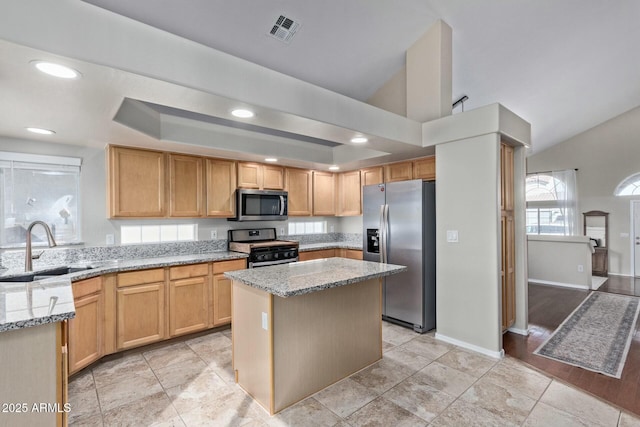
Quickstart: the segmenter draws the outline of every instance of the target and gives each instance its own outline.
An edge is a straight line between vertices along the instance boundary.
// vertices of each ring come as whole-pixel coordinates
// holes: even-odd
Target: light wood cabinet
[[[336,177],[334,173],[328,172],[313,171],[313,216],[332,216],[336,215]]]
[[[206,329],[209,324],[209,305],[208,301],[209,287],[209,263],[173,267],[169,269],[169,333],[171,337]]]
[[[122,350],[155,342],[166,338],[165,286],[163,269],[151,269],[117,274],[117,349]]]
[[[210,217],[231,217],[235,216],[236,165],[236,161],[208,158],[205,160],[206,166],[206,215]]]
[[[361,173],[357,169],[356,171],[344,172],[337,175],[338,179],[338,211],[337,215],[342,216],[356,216],[362,214],[361,191]]]
[[[501,209],[511,211],[514,209],[513,202],[513,179],[514,181],[513,164],[514,154],[513,147],[507,145],[503,143],[501,146],[500,156],[501,174]]]
[[[420,179],[428,181],[436,180],[436,159],[434,155],[429,157],[422,158],[413,161],[413,179]]]
[[[166,215],[165,199],[166,159],[164,152],[109,146],[108,151],[108,178],[109,212],[110,217],[162,217]]]
[[[502,325],[503,331],[507,329],[513,325],[515,321],[515,234],[514,219],[513,196],[513,182],[514,178],[513,171],[513,163],[514,159],[512,147],[501,142],[500,153],[501,179],[501,278],[502,304]]]
[[[380,166],[376,167],[373,167],[360,170],[361,176],[362,186],[372,185],[376,184],[380,184],[384,182],[384,166]]]
[[[325,249],[323,250],[317,250],[311,251],[299,252],[299,261],[305,261],[318,259],[336,257],[336,249]]]
[[[69,373],[74,373],[89,365],[103,356],[102,340],[104,333],[104,310],[101,276],[72,283],[76,316],[68,321],[69,347]]]
[[[203,216],[204,210],[204,186],[203,159],[199,157],[174,154],[169,154],[169,217],[198,217]]]
[[[285,188],[288,192],[288,216],[311,216],[313,211],[312,206],[312,172],[309,170],[293,168],[286,168],[285,173]]]
[[[343,249],[339,249],[339,253],[338,256],[350,259],[363,260],[363,252],[362,250],[358,250],[342,248]]]
[[[246,268],[246,259],[238,260],[217,262],[213,264],[213,270],[212,289],[210,301],[212,309],[210,312],[210,326],[218,326],[231,323],[231,306],[232,308],[231,291],[232,285],[231,280],[225,277],[223,273],[229,271],[241,270]]]
[[[384,176],[385,182],[393,182],[400,181],[409,180],[413,179],[413,165],[411,161],[395,163],[384,165]]]
[[[239,162],[238,165],[238,188],[261,189],[282,190],[284,187],[284,168],[280,166],[259,163]]]

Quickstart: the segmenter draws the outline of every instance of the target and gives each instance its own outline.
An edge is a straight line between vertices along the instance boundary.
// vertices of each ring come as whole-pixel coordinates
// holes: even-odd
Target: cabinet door
[[[360,171],[352,171],[338,174],[338,215],[343,216],[357,216],[362,214],[360,193],[361,185],[361,176]]]
[[[208,276],[196,277],[171,281],[169,285],[170,292],[169,297],[169,314],[170,336],[175,336],[202,330],[207,328],[209,316],[208,309]]]
[[[320,216],[334,216],[336,213],[336,178],[334,173],[314,171],[313,174],[313,215]]]
[[[307,170],[291,168],[287,168],[285,172],[285,178],[286,188],[288,192],[288,216],[310,216],[312,213],[312,175],[311,171]]]
[[[420,179],[430,181],[436,179],[435,170],[436,165],[436,161],[435,156],[428,157],[416,160],[413,163],[413,179]]]
[[[336,249],[324,249],[326,250],[307,251],[303,252],[299,252],[299,261],[305,261],[318,259],[336,257]]]
[[[69,320],[69,335],[68,339],[69,343],[69,369],[71,373],[75,373],[98,359],[102,356],[103,318],[103,303],[101,293],[91,294],[74,300],[76,314],[74,318]]]
[[[203,159],[198,157],[170,154],[169,157],[169,216],[174,217],[199,217],[203,215],[204,208],[203,199],[204,194],[203,187]]]
[[[109,212],[111,217],[166,217],[165,200],[165,154],[160,152],[109,146],[108,180]]]
[[[155,342],[165,338],[165,282],[160,282],[144,285],[121,288],[117,290],[117,347],[121,350]]]
[[[502,239],[502,266],[501,270],[502,288],[502,325],[503,331],[509,328],[515,321],[515,267],[514,226],[513,217],[509,215],[504,215],[501,217]]]
[[[262,165],[257,163],[238,162],[238,187],[241,188],[258,189],[262,188],[263,174]]]
[[[213,302],[212,325],[215,326],[231,323],[231,280],[225,277],[223,273],[213,275]]]
[[[210,217],[231,217],[235,216],[235,201],[236,179],[236,163],[233,161],[208,158],[206,161],[206,200],[207,206],[206,211],[206,215]]]
[[[513,210],[513,183],[514,177],[513,168],[514,154],[513,147],[507,145],[501,142],[500,160],[501,170],[501,209],[506,210]]]
[[[341,255],[339,256],[350,259],[362,260],[363,258],[363,252],[362,250],[342,249]]]
[[[374,167],[361,170],[362,186],[380,184],[384,182],[383,178],[384,176],[383,172],[384,168],[381,166],[377,167]]]
[[[262,188],[272,190],[284,190],[284,168],[279,166],[269,165],[263,165],[263,179]]]
[[[413,179],[412,162],[403,162],[390,164],[384,166],[384,174],[385,182],[391,182],[409,180]]]

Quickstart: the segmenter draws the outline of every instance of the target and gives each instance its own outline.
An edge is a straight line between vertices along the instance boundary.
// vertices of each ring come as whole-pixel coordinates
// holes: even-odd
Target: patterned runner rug
[[[598,292],[592,292],[563,322],[554,332],[534,353],[546,357],[616,378],[620,378],[631,342],[640,309],[639,298],[630,296],[621,295]]]

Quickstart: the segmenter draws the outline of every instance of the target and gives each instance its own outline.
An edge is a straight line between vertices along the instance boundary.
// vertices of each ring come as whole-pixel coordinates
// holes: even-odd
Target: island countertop
[[[231,279],[280,297],[289,297],[360,282],[403,272],[408,268],[404,266],[341,258],[336,257],[277,265],[244,270],[225,272],[225,276]]]

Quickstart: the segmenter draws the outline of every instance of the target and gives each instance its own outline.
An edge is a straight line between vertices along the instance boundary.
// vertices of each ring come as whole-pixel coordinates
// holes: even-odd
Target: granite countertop
[[[341,249],[341,248],[357,250],[362,250],[362,242],[357,242],[359,243],[344,241],[345,242],[339,241],[341,242],[327,242],[307,244],[299,244],[299,251],[302,252],[318,250],[329,249]]]
[[[68,278],[56,278],[32,282],[0,283],[0,332],[25,328],[42,324],[58,322],[75,317],[75,309],[71,283]]]
[[[322,259],[263,267],[245,270],[239,270],[224,273],[226,277],[267,292],[280,297],[287,297],[294,296],[350,284],[403,272],[407,270],[406,266],[387,264],[342,258],[327,258]]]

